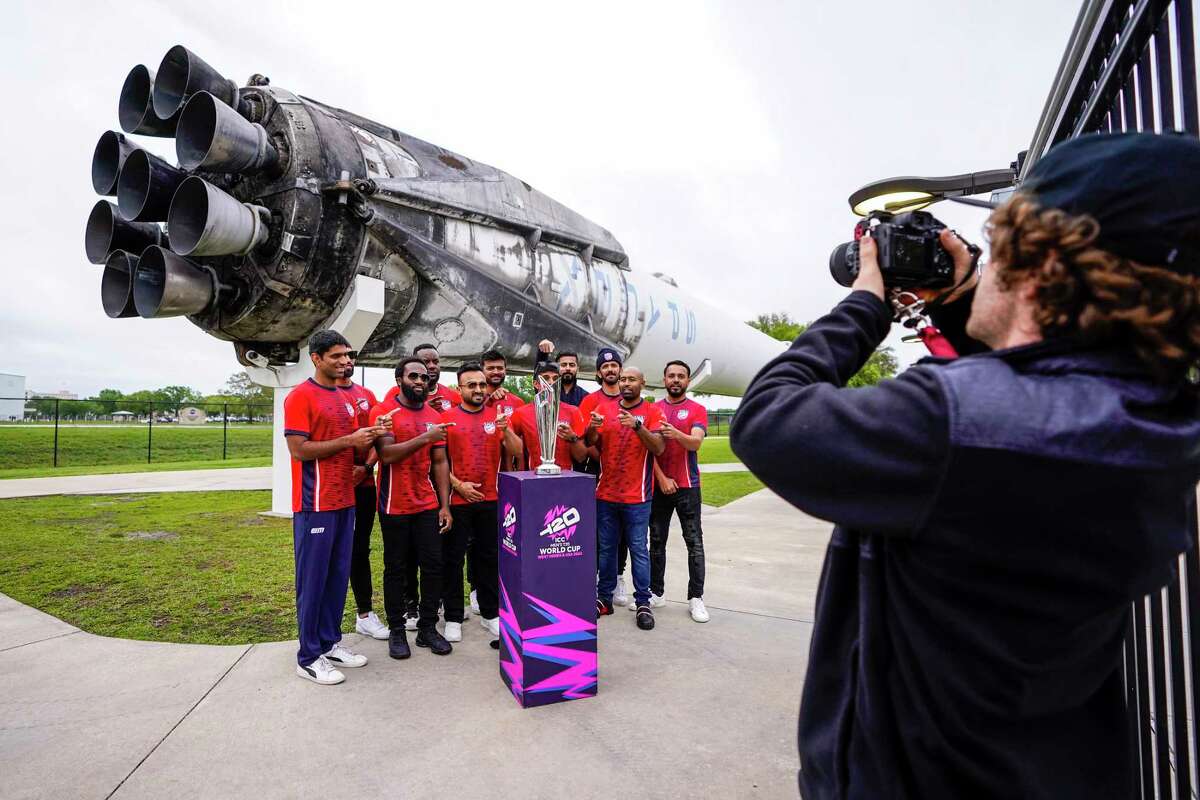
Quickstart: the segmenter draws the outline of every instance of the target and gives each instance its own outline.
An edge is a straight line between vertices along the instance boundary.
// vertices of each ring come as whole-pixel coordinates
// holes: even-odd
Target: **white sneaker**
[[[449,642],[453,643],[462,641],[462,628],[461,623],[445,622],[443,637]]]
[[[666,606],[666,601],[662,596],[651,593],[650,597],[649,606],[656,608]],[[638,606],[636,599],[631,599],[627,606],[628,609],[632,611],[636,611]]]
[[[411,614],[405,614],[405,627],[406,631],[412,632],[417,630],[419,616]]]
[[[389,637],[389,629],[380,620],[374,611],[370,611],[366,617],[356,617],[355,631],[360,634],[378,640],[387,640]]]
[[[367,657],[363,655],[354,653],[339,642],[332,647],[324,656],[325,659],[336,667],[347,668],[356,668],[365,666],[368,662]]]
[[[628,605],[631,601],[625,581],[624,576],[619,576],[617,582],[616,588],[613,597],[614,604],[618,606],[624,605]]]
[[[297,675],[305,679],[321,685],[334,685],[342,683],[345,679],[345,675],[331,665],[324,655],[307,666],[297,665],[296,670]]]
[[[472,590],[469,595],[469,603],[470,611],[476,614],[480,614],[480,608],[478,604],[476,591]]]
[[[488,631],[492,637],[498,638],[500,634],[499,622],[498,618],[487,619],[487,618],[480,617],[480,623],[483,628]]]
[[[693,620],[698,623],[704,623],[709,621],[709,614],[702,599],[700,598],[693,598],[689,600],[690,614]]]

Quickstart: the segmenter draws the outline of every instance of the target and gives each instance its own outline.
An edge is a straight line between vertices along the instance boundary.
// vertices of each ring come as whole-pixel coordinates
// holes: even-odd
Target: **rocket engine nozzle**
[[[165,54],[159,66],[152,90],[153,109],[159,118],[168,119],[180,111],[191,96],[200,91],[207,91],[228,105],[234,107],[238,105],[239,91],[237,84],[223,76],[198,56],[183,46],[177,44]]]
[[[141,149],[135,149],[128,157],[120,172],[117,189],[118,206],[121,216],[130,221],[142,222],[151,221],[165,221],[168,217],[172,198],[176,189],[188,176],[186,172]]]
[[[102,305],[107,316],[114,319],[137,316],[133,295],[133,278],[139,262],[138,258],[123,250],[117,250],[110,254],[105,262],[101,286]]]
[[[165,137],[174,136],[179,114],[172,114],[168,119],[160,119],[152,107],[152,95],[154,84],[154,75],[147,67],[139,64],[132,69],[126,78],[121,90],[118,107],[118,115],[121,127],[126,133]]]
[[[123,135],[110,130],[101,135],[94,150],[91,167],[91,177],[94,190],[101,195],[116,195],[119,175],[129,155],[140,148]]]
[[[120,217],[116,206],[112,202],[101,199],[95,204],[88,218],[85,230],[85,250],[88,260],[94,264],[106,264],[111,254],[117,251],[140,253],[148,246],[157,245],[167,246],[167,238],[160,227],[154,223],[129,222]]]
[[[172,249],[178,254],[196,256],[246,254],[265,241],[269,234],[270,212],[265,208],[242,202],[199,177],[193,176],[186,179],[178,188],[171,203],[168,225],[172,238]]]
[[[161,246],[151,246],[142,252],[133,275],[132,292],[136,311],[142,318],[157,318],[197,314],[207,309],[218,295],[219,286],[212,270],[194,263]]]
[[[190,170],[200,168],[225,172],[247,172],[276,166],[279,161],[279,154],[264,126],[247,121],[234,109],[207,91],[200,91],[191,96],[182,111],[176,133],[176,151],[180,166]]]

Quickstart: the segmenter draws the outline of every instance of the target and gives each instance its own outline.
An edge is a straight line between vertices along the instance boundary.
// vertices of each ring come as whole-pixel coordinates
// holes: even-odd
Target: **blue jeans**
[[[651,501],[629,504],[597,500],[597,525],[599,544],[599,564],[597,592],[599,598],[611,603],[617,580],[617,551],[620,540],[625,537],[628,544],[634,590],[634,599],[637,605],[648,605],[650,596],[650,562],[648,548],[648,526],[651,509]]]

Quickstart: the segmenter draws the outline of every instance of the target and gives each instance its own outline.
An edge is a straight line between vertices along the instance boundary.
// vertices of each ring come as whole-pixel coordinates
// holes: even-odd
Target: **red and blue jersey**
[[[524,446],[527,469],[535,469],[541,464],[540,439],[537,428],[534,404],[526,404],[516,410],[510,424],[515,435],[521,439]],[[586,422],[576,407],[560,400],[559,413],[559,421],[568,423],[576,434],[582,436],[585,431]],[[570,451],[570,444],[559,436],[556,440],[555,463],[564,470],[574,469]]]
[[[627,409],[619,402],[598,404],[595,409],[604,416],[596,444],[600,454],[602,467],[597,486],[596,499],[618,503],[639,503],[651,500],[653,493],[653,458],[634,429],[619,424],[619,412],[625,411],[642,420],[643,426],[653,432],[660,428],[663,416],[658,406],[642,399],[635,405]]]
[[[353,396],[338,387],[321,385],[311,378],[293,389],[284,400],[284,436],[301,436],[313,441],[328,441],[352,434],[357,428],[358,418]],[[292,460],[292,512],[334,511],[354,506],[355,500],[353,480],[354,448],[347,447],[327,457],[308,461]]]
[[[498,500],[497,481],[501,463],[503,433],[496,425],[497,410],[484,406],[474,413],[460,405],[440,415],[443,423],[455,423],[446,430],[447,453],[450,460],[452,472],[458,480],[478,484],[478,490],[483,496],[482,502]],[[451,496],[451,504],[456,506],[469,504],[466,499],[454,491]]]
[[[461,395],[455,389],[439,384],[434,394],[427,396],[425,401],[428,406],[439,413],[447,411],[461,403]],[[400,389],[398,385],[391,388],[385,396],[385,401],[395,400],[400,393]]]
[[[378,480],[378,508],[381,513],[396,515],[407,515],[438,508],[439,502],[431,477],[432,449],[444,447],[444,442],[423,446],[403,460],[389,464],[380,462]],[[415,438],[441,422],[440,414],[425,403],[418,409],[411,409],[391,399],[374,407],[370,414],[370,423],[375,424],[380,416],[392,412],[392,437],[398,444]]]
[[[371,390],[362,385],[351,382],[348,386],[338,387],[353,396],[357,419],[357,428],[366,427],[370,425],[369,417],[371,409],[378,404],[378,400]],[[358,484],[362,485],[375,482],[372,469],[368,466],[365,474]],[[355,464],[361,466],[367,466],[365,457],[361,457],[355,452]]]
[[[664,452],[656,458],[657,464],[664,474],[675,481],[679,488],[695,488],[700,486],[700,475],[698,465],[698,452],[687,450],[678,442],[667,440]],[[707,412],[705,407],[691,399],[686,397],[678,402],[672,402],[667,398],[660,399],[656,404],[663,412],[664,422],[689,435],[695,427],[707,432]]]

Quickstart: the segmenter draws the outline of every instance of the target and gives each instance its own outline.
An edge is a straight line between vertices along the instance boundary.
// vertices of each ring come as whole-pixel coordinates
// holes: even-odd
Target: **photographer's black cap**
[[[1180,134],[1124,133],[1086,135],[1057,144],[1034,166],[1017,191],[1033,197],[1041,208],[1056,208],[1071,214],[1088,214],[1098,222],[1100,230],[1095,246],[1144,265],[1165,266],[1184,274],[1200,274],[1200,253],[1195,244],[1200,238],[1200,138]]]

